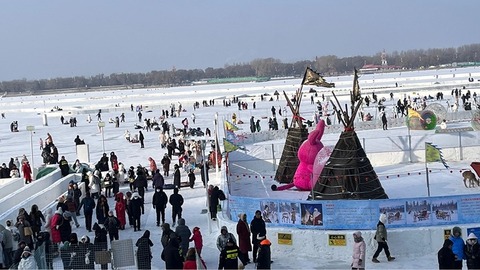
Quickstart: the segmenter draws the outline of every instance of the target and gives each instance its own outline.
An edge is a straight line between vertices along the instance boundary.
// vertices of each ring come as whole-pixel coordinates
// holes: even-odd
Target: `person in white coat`
[[[38,269],[37,264],[32,253],[31,252],[29,247],[27,245],[24,249],[24,250],[21,257],[21,261],[19,262],[18,269],[21,270],[34,270]]]
[[[365,257],[366,245],[360,231],[357,231],[353,233],[353,237],[354,241],[353,248],[352,263],[351,265],[352,269],[365,269]]]

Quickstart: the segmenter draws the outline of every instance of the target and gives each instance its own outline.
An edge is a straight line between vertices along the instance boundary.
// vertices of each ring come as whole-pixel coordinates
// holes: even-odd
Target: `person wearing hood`
[[[165,223],[165,208],[167,207],[168,199],[167,195],[166,194],[163,190],[163,185],[161,186],[156,187],[155,192],[152,199],[152,205],[153,207],[156,211],[156,227],[160,226],[160,219],[162,224]],[[159,173],[158,172],[155,176],[159,175]]]
[[[71,220],[70,215],[68,212],[64,212],[62,216],[62,221],[59,227],[59,230],[61,238],[61,242],[69,241],[69,238],[72,232]]]
[[[249,255],[248,252],[253,250],[252,249],[251,242],[250,236],[251,238],[251,234],[249,226],[247,222],[247,217],[245,213],[238,214],[239,218],[236,228],[236,231],[238,236],[239,244],[239,258],[244,266],[250,263]]]
[[[271,243],[266,237],[266,235],[264,235],[260,234],[256,236],[259,241],[259,247],[257,256],[257,260],[256,269],[271,269],[271,262],[272,264],[271,257],[271,250],[270,245],[271,247]]]
[[[480,269],[480,245],[478,244],[478,240],[476,235],[473,232],[468,235],[466,242],[465,249],[464,247],[464,252],[466,259],[467,268],[470,269]]]
[[[31,224],[32,230],[34,234],[33,237],[36,237],[40,231],[40,230],[42,226],[42,222],[45,223],[46,221],[44,216],[42,212],[39,210],[37,205],[35,204],[34,203],[31,207],[31,211],[29,215],[32,222]]]
[[[88,185],[91,195],[92,198],[97,199],[99,198],[100,187],[100,183],[99,172],[97,169],[93,174],[91,171],[86,172],[89,179],[89,181]]]
[[[70,170],[70,167],[67,160],[66,161],[65,156],[61,156],[61,158],[59,162],[59,167],[61,171],[62,177],[64,177],[68,175]]]
[[[55,244],[57,244],[61,242],[60,226],[63,222],[63,212],[61,208],[58,208],[53,216],[51,221],[51,225],[50,230],[51,228],[52,242]]]
[[[144,211],[144,205],[142,197],[136,192],[132,193],[132,198],[130,202],[131,212],[131,213],[133,220],[134,227],[134,231],[141,231],[141,216]]]
[[[179,218],[178,223],[178,225],[175,230],[175,234],[180,238],[180,244],[182,256],[185,257],[189,246],[189,241],[191,234],[191,232],[189,228],[185,223],[185,219],[181,218]]]
[[[221,228],[221,232],[220,234],[217,238],[216,244],[217,248],[221,253],[224,248],[225,248],[227,243],[229,239],[233,239],[233,240],[236,245],[236,239],[233,234],[228,232],[228,230],[226,226],[222,226]]]
[[[80,240],[80,245],[79,243],[81,257],[84,257],[83,264],[80,269],[91,269],[91,270],[95,269],[94,263],[95,261],[95,252],[94,245],[95,244],[91,243],[90,239],[87,235],[83,235]]]
[[[109,207],[107,198],[103,195],[100,195],[100,196],[97,201],[96,206],[96,212],[97,222],[100,224],[104,224],[105,222],[105,220],[108,215]]]
[[[453,243],[452,250],[456,257],[454,264],[454,269],[461,269],[462,267],[463,261],[465,258],[464,250],[465,246],[464,240],[461,236],[461,228],[456,226],[452,228],[452,233],[449,238],[452,242]]]
[[[148,185],[146,176],[145,171],[140,165],[137,169],[137,176],[134,182],[136,188],[140,197],[143,198],[144,198],[145,191]]]
[[[159,169],[157,169],[153,172],[152,183],[154,189],[163,188],[164,184],[164,178],[161,174]]]
[[[443,245],[443,247],[438,251],[437,256],[439,267],[439,269],[455,269],[454,267],[456,256],[453,252],[452,250],[453,242],[449,239],[445,239]]]
[[[38,269],[37,264],[35,260],[33,254],[32,256],[31,249],[27,246],[25,246],[21,255],[21,259],[18,265],[18,269],[21,270],[34,270]]]
[[[180,218],[178,219],[182,218],[182,206],[184,202],[183,196],[180,194],[179,193],[179,189],[176,187],[175,187],[173,192],[174,193],[170,195],[169,202],[172,206],[172,225],[174,228],[176,221],[176,217]]]
[[[164,176],[169,176],[170,165],[171,163],[171,159],[166,152],[163,158],[162,157],[161,163],[163,167]]]
[[[32,170],[30,165],[28,161],[24,162],[26,163],[23,163],[22,167],[21,167],[23,175],[25,180],[25,184],[28,184],[32,182]]]
[[[182,269],[183,267],[183,259],[180,254],[179,251],[179,242],[175,233],[172,233],[169,237],[168,243],[167,244],[163,250],[161,254],[161,259],[166,262],[165,263],[165,269]]]
[[[108,249],[107,231],[103,225],[103,224],[94,223],[93,227],[94,233],[95,231],[94,245],[94,249],[96,252],[101,251],[107,251]],[[108,269],[108,262],[107,264],[103,264],[101,265],[101,269]]]
[[[203,238],[199,227],[194,227],[193,230],[192,236],[189,240],[191,243],[193,240],[195,249],[198,255],[201,256],[201,254],[203,246]],[[188,258],[188,255],[187,256]]]
[[[151,261],[153,257],[152,255],[151,248],[154,244],[153,243],[150,239],[150,231],[146,230],[143,235],[142,237],[137,240],[136,245],[138,248],[136,253],[137,255],[137,265],[138,269],[151,269]]]
[[[353,233],[353,238],[354,242],[353,247],[353,253],[352,258],[353,260],[351,265],[352,269],[358,269],[356,270],[365,269],[366,246],[366,245],[360,231],[357,231]]]
[[[216,220],[217,216],[218,207],[219,203],[219,194],[220,190],[219,190],[218,186],[216,186],[212,188],[211,191],[209,198],[210,200],[209,204],[209,208],[212,220]]]
[[[378,245],[377,249],[374,255],[373,256],[372,262],[377,263],[381,262],[377,259],[381,251],[384,250],[388,261],[392,261],[396,258],[391,256],[387,242],[388,238],[387,237],[387,231],[385,225],[386,221],[387,223],[387,218],[386,214],[382,213],[379,218],[379,223],[378,221],[377,226],[376,233],[374,239],[377,241]]]
[[[115,200],[116,202],[115,207],[116,215],[120,223],[119,229],[123,230],[125,229],[126,221],[126,203],[124,198],[124,194],[121,192],[119,192],[115,194]]]
[[[110,241],[111,242],[114,240],[119,240],[119,232],[120,222],[117,217],[116,218],[113,214],[113,211],[110,210],[106,219],[104,225],[107,230],[109,235]]]
[[[174,235],[174,231],[172,230],[171,229],[169,224],[167,223],[163,223],[161,226],[162,232],[161,239],[161,243],[164,249],[167,245],[171,235]]]

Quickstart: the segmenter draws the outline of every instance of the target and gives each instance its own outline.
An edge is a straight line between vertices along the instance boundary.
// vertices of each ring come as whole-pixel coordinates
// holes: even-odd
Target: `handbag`
[[[31,227],[24,227],[24,235],[27,236],[31,236],[33,235],[33,231],[32,231]]]

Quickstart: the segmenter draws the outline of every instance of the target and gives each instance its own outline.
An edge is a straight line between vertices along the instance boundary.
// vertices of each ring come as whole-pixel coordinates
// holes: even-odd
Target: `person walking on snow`
[[[392,261],[396,258],[391,256],[387,242],[387,231],[385,225],[386,221],[387,223],[387,218],[386,214],[382,213],[379,218],[379,222],[377,223],[377,227],[375,237],[374,239],[378,242],[378,247],[373,257],[372,262],[377,263],[381,262],[377,259],[381,251],[384,250],[387,257],[388,261]]]
[[[356,270],[365,269],[366,244],[365,244],[364,240],[360,231],[358,231],[353,233],[354,242],[353,247],[353,253],[352,258],[353,260],[351,265],[352,269],[358,269]]]
[[[22,172],[25,180],[25,184],[28,184],[32,182],[32,170],[28,161],[26,161],[22,166]]]

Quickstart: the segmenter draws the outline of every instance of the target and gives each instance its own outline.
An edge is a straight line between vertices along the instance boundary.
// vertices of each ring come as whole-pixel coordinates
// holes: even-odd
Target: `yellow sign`
[[[449,238],[451,234],[451,229],[444,229],[444,240]]]
[[[346,246],[346,235],[329,234],[328,237],[328,245],[331,246]]]
[[[292,234],[286,233],[278,233],[278,244],[285,245],[292,245]]]

